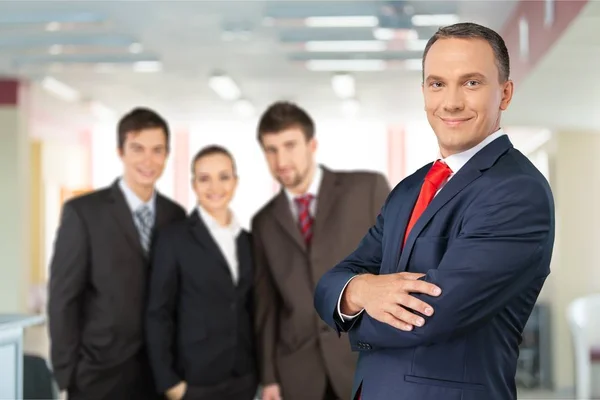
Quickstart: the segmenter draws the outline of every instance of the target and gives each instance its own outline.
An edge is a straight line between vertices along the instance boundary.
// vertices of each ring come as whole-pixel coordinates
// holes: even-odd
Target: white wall
[[[388,147],[387,126],[383,122],[371,121],[341,121],[326,121],[321,123],[317,122],[316,137],[318,142],[317,161],[333,169],[344,170],[367,170],[381,172],[387,176],[388,170]]]
[[[51,258],[57,229],[60,221],[61,206],[61,188],[77,189],[87,187],[89,183],[89,154],[86,145],[61,141],[44,141],[42,148],[42,177],[44,184],[45,247],[44,251],[45,259],[45,265],[48,266]]]
[[[435,160],[439,157],[439,149],[436,137],[432,129],[427,120],[417,122],[412,122],[407,124],[405,128],[405,142],[406,172],[407,176],[413,173],[420,168],[429,163]]]
[[[23,113],[16,108],[0,106],[0,181],[2,185],[0,189],[0,253],[2,257],[0,267],[2,274],[0,281],[0,312],[24,312],[26,308],[26,288],[30,263],[28,250],[29,238],[29,151],[26,124]]]

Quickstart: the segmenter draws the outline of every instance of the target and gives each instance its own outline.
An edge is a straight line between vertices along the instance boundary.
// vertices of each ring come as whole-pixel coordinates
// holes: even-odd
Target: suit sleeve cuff
[[[359,311],[357,314],[353,315],[348,315],[341,313],[341,302],[343,294],[346,288],[352,279],[356,278],[359,275],[356,275],[349,279],[343,288],[338,299],[337,307],[337,311],[340,318],[342,322],[347,322],[352,320],[359,316],[364,310]]]

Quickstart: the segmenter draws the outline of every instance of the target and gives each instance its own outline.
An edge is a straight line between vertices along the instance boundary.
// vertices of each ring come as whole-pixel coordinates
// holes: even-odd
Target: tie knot
[[[304,194],[306,195],[299,196],[295,198],[295,202],[296,202],[298,206],[305,208],[309,207],[312,199],[313,199],[313,196],[310,194]]]
[[[427,174],[425,178],[428,181],[436,187],[439,187],[453,172],[449,166],[444,162],[438,159],[433,165]]]

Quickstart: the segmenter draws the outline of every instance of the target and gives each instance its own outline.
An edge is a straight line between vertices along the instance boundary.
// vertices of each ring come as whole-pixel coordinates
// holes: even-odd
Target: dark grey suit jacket
[[[55,378],[60,388],[84,393],[88,389],[98,396],[102,390],[116,385],[120,375],[119,367],[125,365],[131,368],[130,360],[139,356],[143,349],[143,319],[146,302],[146,292],[149,261],[143,250],[131,211],[117,181],[112,186],[68,201],[63,208],[50,270],[48,313],[51,344],[51,359]],[[156,212],[155,230],[173,221],[186,218],[183,207],[157,193],[155,208]]]
[[[366,231],[373,225],[390,189],[385,177],[379,174],[367,172],[334,172],[324,168],[322,182],[318,194],[311,249],[307,249],[291,210],[288,198],[283,190],[254,217],[252,225],[256,262],[255,269],[255,327],[258,343],[259,365],[263,384],[277,383],[281,385],[283,399],[290,400],[323,399],[328,381],[339,399],[350,399],[357,356],[351,352],[347,336],[339,338],[336,332],[321,321],[313,306],[315,287],[322,275],[355,249]]]

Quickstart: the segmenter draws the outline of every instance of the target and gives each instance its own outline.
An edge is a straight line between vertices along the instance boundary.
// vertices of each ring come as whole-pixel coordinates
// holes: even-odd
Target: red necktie
[[[422,185],[420,193],[412,212],[410,220],[405,231],[404,244],[411,230],[421,215],[432,200],[442,184],[447,180],[452,173],[452,171],[448,165],[442,161],[438,160],[433,165],[428,172]]]
[[[296,205],[298,210],[298,221],[301,232],[307,246],[309,246],[312,238],[312,230],[313,218],[310,212],[310,206],[313,196],[308,194],[295,198]]]

